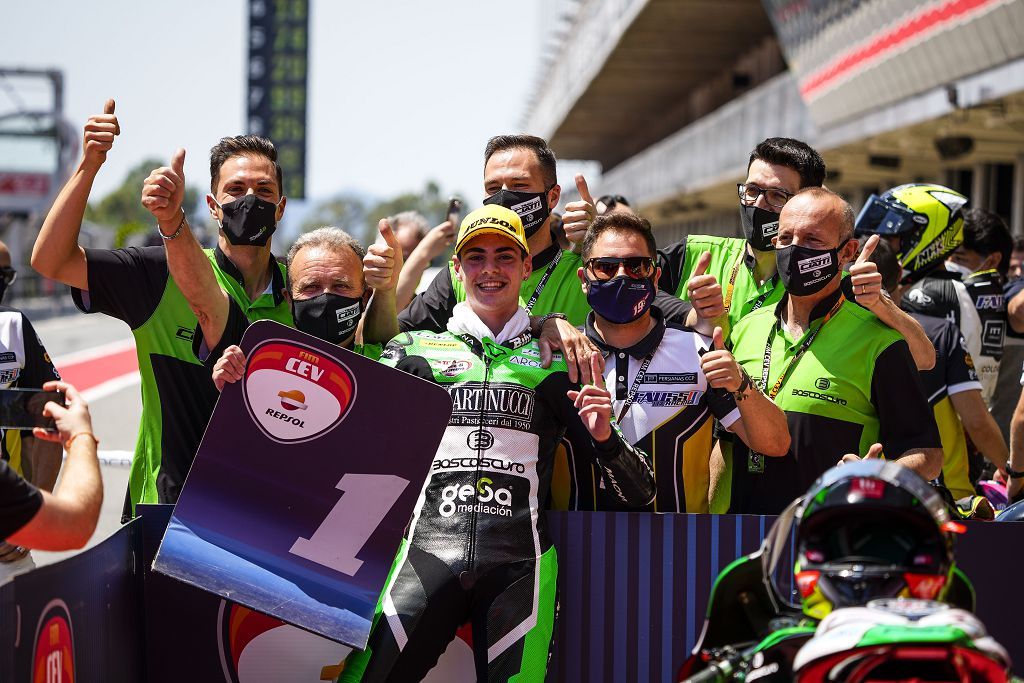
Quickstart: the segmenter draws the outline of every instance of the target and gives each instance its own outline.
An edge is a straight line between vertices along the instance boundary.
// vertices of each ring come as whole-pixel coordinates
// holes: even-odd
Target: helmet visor
[[[904,205],[885,200],[873,194],[869,197],[857,218],[855,225],[855,234],[858,236],[874,234],[887,235],[899,235],[911,231],[920,226],[921,217],[914,221],[917,214]]]

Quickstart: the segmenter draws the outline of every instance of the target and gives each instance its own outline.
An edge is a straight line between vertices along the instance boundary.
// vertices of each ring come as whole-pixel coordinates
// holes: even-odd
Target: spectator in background
[[[595,203],[595,207],[598,215],[604,215],[609,213],[630,214],[635,214],[626,198],[621,195],[614,195],[608,194],[598,198]]]
[[[990,409],[1006,440],[1011,441],[1010,427],[1021,391],[1019,382],[1024,361],[1024,279],[1021,275],[1021,262],[1024,257],[1024,238],[1018,237],[1014,239],[1003,293],[1007,316],[1007,327],[995,390]]]
[[[401,212],[392,216],[387,219],[396,238],[401,247],[404,260],[408,260],[410,256],[427,234],[429,227],[427,219],[419,212],[411,210]]]
[[[425,218],[417,212],[407,210],[387,219],[402,248],[403,258],[396,295],[396,308],[399,313],[408,306],[416,295],[423,275],[432,262],[443,254],[451,245],[455,238],[458,227],[446,220],[432,229],[421,237],[412,249],[406,249],[413,226],[418,229],[425,229],[427,223]]]
[[[853,237],[853,210],[841,197],[823,188],[809,188],[798,193],[783,206],[774,243],[780,279],[787,292],[777,306],[766,306],[741,318],[732,335],[734,358],[786,414],[793,443],[788,456],[768,459],[737,441],[733,444],[732,512],[750,514],[777,514],[824,472],[850,453],[897,460],[928,480],[938,477],[942,467],[941,440],[906,340],[871,313],[881,292],[881,276],[849,277],[857,302],[849,300],[842,290],[840,265],[853,261],[858,249]],[[866,247],[853,268],[866,261],[871,252]]]
[[[1004,476],[1009,454],[1006,443],[994,419],[989,413],[981,394],[981,386],[965,341],[958,327],[948,319],[912,313],[913,317],[920,323],[936,347],[936,364],[934,368],[921,372],[921,378],[938,426],[944,454],[942,473],[942,482],[958,501],[974,495],[976,479],[970,476],[965,432],[975,446]],[[881,242],[875,248],[870,258],[878,265],[884,288],[894,300],[899,300],[902,292],[899,284],[901,269],[896,253],[887,243]]]
[[[54,493],[40,490],[11,470],[5,462],[0,462],[0,536],[13,546],[54,551],[76,549],[85,545],[95,530],[103,498],[102,483],[97,456],[98,441],[93,434],[88,406],[73,386],[59,381],[45,383],[42,389],[61,391],[65,394],[66,407],[49,401],[44,408],[44,415],[55,418],[56,432],[36,428],[33,433],[37,439],[62,444],[67,452],[67,460],[60,485]]]
[[[1014,237],[1007,276],[1008,280],[1013,281],[1021,278],[1024,273],[1022,270],[1022,264],[1024,264],[1024,237]]]
[[[59,376],[28,318],[21,311],[0,305],[0,389],[15,388],[40,388],[48,381],[58,380]],[[0,456],[5,464],[28,483],[43,491],[52,490],[61,466],[61,445],[36,439],[31,430],[0,430]],[[34,568],[34,563],[26,548],[0,542],[0,584],[7,578]],[[6,245],[0,241],[0,302],[8,286],[15,281],[17,273],[12,267],[11,255]]]

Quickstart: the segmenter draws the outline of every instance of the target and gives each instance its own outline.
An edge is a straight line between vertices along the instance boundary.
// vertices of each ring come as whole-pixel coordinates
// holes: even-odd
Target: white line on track
[[[135,347],[134,339],[124,339],[94,347],[61,355],[52,359],[55,365],[59,368],[61,367],[88,361],[122,352]]]
[[[140,374],[137,370],[106,381],[82,392],[82,395],[88,403],[108,396],[126,388],[140,383]]]

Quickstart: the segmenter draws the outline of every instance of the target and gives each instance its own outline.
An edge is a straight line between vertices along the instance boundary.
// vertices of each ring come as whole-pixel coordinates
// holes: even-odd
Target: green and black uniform
[[[731,509],[732,513],[777,514],[847,453],[865,454],[875,442],[881,443],[888,458],[897,458],[911,448],[942,448],[934,417],[923,392],[920,376],[904,339],[865,309],[849,301],[838,290],[815,307],[810,316],[810,327],[800,339],[792,339],[781,320],[786,298],[773,308],[764,308],[743,318],[733,331],[733,355],[755,382],[786,414],[793,445],[785,457],[767,457],[752,453],[739,439],[734,442]]]
[[[179,494],[218,396],[210,376],[198,359],[193,348],[197,318],[171,276],[163,247],[128,248],[115,250],[85,249],[88,266],[88,290],[71,289],[77,307],[85,313],[104,313],[128,323],[135,339],[140,370],[143,412],[129,482],[130,513],[138,503],[175,503]],[[271,257],[268,267],[272,273],[271,285],[254,301],[248,301],[241,273],[219,248],[207,252],[220,286],[243,307],[250,319],[269,319],[292,325],[290,309],[284,297],[285,269]]]
[[[420,495],[407,535],[380,599],[367,650],[350,655],[340,681],[417,681],[425,677],[463,622],[471,622],[477,677],[483,681],[544,681],[555,617],[557,561],[541,507],[551,483],[553,452],[569,421],[580,419],[566,392],[570,389],[565,362],[557,355],[548,369],[541,368],[539,345],[530,337],[525,314],[515,336],[501,343],[460,330],[456,323],[469,306],[456,307],[450,333],[406,332],[388,343],[381,361],[448,389],[454,410]],[[614,483],[624,505],[643,506],[655,495],[649,464],[614,433],[610,441],[594,445],[603,475]]]
[[[723,298],[727,308],[730,329],[725,331],[727,338],[741,318],[763,307],[771,307],[783,298],[785,292],[777,273],[760,285],[754,276],[756,262],[747,249],[747,240],[740,238],[700,235],[691,235],[659,251],[659,264],[662,270],[659,288],[685,300],[688,296],[687,285],[703,252],[710,252],[711,260],[706,273],[715,276],[722,288]]]

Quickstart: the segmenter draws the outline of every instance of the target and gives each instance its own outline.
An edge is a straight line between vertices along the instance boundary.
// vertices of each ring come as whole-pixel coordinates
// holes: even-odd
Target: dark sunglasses
[[[653,259],[646,257],[600,257],[587,260],[587,267],[598,280],[610,280],[616,276],[623,265],[628,276],[635,279],[651,278],[655,270],[655,265]]]
[[[4,268],[0,268],[0,279],[8,286],[14,283],[17,278],[17,272],[15,269],[8,267]]]

